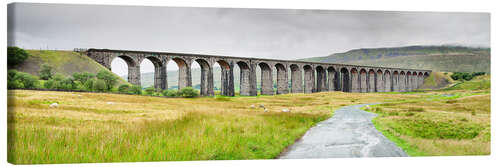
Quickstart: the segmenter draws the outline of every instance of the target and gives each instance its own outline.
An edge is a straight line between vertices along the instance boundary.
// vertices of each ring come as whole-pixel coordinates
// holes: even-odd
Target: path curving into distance
[[[334,158],[357,157],[397,157],[408,156],[402,149],[397,146],[376,129],[371,121],[377,114],[372,113],[361,110],[360,108],[369,104],[358,104],[360,105],[347,106],[336,110],[333,117],[319,123],[315,126],[308,130],[304,136],[290,147],[277,158],[282,159],[293,159],[316,158]]]

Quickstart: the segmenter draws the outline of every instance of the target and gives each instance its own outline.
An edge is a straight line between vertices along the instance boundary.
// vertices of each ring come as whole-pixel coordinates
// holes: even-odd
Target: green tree
[[[182,88],[179,92],[179,96],[183,97],[187,97],[190,98],[198,96],[198,94],[197,90],[191,87],[186,87]]]
[[[29,54],[23,49],[16,47],[8,47],[7,52],[8,59],[7,57],[8,62],[8,66],[14,66],[20,64],[26,60],[29,56]]]
[[[43,63],[40,67],[39,75],[42,80],[46,80],[51,79],[53,75],[53,71],[52,67],[47,64]]]
[[[95,77],[95,74],[94,74],[87,72],[76,72],[72,74],[73,77],[75,81],[77,81],[81,83],[82,84],[86,83],[87,81],[88,80]]]
[[[178,91],[176,90],[165,90],[161,93],[165,96],[170,97],[174,97],[178,95]]]
[[[93,91],[93,86],[95,82],[96,79],[94,78],[90,78],[92,79],[89,79],[85,82],[83,86],[84,86],[84,88],[88,91]]]
[[[142,90],[141,86],[137,85],[133,85],[129,90],[131,94],[135,94],[140,95],[142,94]]]
[[[98,72],[96,76],[97,78],[104,81],[106,85],[107,89],[107,90],[111,90],[115,85],[118,81],[118,79],[113,73],[106,70],[102,70]]]
[[[19,72],[15,70],[9,70],[8,73],[8,83],[7,81],[8,88],[32,88],[30,89],[35,88],[38,86],[39,82],[37,77],[27,73],[21,72]]]
[[[106,83],[105,81],[101,79],[97,79],[93,84],[93,90],[101,92],[103,92],[107,90],[108,90],[107,87]]]
[[[123,84],[118,87],[118,91],[121,93],[129,93],[129,88],[131,87],[127,84]]]
[[[149,95],[153,95],[155,91],[155,88],[151,87],[149,87],[145,89],[146,94]]]

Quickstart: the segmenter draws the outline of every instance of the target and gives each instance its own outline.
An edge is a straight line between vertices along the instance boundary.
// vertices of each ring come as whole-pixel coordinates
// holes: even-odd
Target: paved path
[[[307,131],[305,135],[301,139],[291,146],[277,158],[286,159],[322,158],[358,157],[398,157],[407,155],[402,149],[398,147],[379,132],[375,128],[371,121],[377,114],[362,111],[360,108],[368,104],[362,104],[358,105],[348,106],[336,110],[333,117],[319,123],[314,127]]]

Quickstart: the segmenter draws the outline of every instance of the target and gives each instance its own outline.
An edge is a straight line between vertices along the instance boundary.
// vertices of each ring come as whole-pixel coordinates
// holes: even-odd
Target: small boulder
[[[260,108],[264,108],[266,107],[262,104],[260,104],[259,106]]]
[[[268,110],[266,109],[264,109],[264,112],[268,112]]]
[[[281,112],[289,112],[291,111],[287,108],[285,108],[281,110],[283,111]]]
[[[250,105],[251,110],[252,109],[255,109],[256,108],[254,104]]]
[[[109,105],[115,104],[112,102],[107,102],[108,106]]]
[[[58,107],[58,103],[53,103],[48,106],[51,108],[57,108]]]

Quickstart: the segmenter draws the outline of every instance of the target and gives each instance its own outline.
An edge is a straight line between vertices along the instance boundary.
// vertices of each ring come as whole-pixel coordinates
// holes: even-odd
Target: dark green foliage
[[[52,67],[47,64],[42,64],[40,67],[39,75],[42,80],[47,80],[51,78],[52,78],[53,74],[53,70]]]
[[[198,91],[195,89],[191,87],[186,87],[182,88],[179,92],[178,95],[182,97],[186,97],[190,98],[198,96]]]
[[[454,80],[464,80],[468,81],[472,79],[473,77],[470,73],[462,72],[457,72],[453,73],[450,77]]]
[[[95,74],[94,74],[87,72],[75,72],[77,73],[73,73],[73,75],[72,75],[75,81],[77,81],[83,84],[87,82],[87,80],[88,80],[95,77]]]
[[[487,74],[484,72],[474,72],[473,74],[472,72],[472,77],[483,75]]]
[[[155,91],[155,88],[151,87],[149,87],[145,89],[145,93],[148,95],[153,95]]]
[[[16,47],[8,47],[7,52],[8,67],[9,66],[14,66],[20,64],[26,60],[29,56],[29,54],[23,49]]]
[[[35,76],[23,72],[19,72],[15,70],[10,70],[8,71],[7,80],[7,86],[9,89],[22,88],[36,88],[36,87],[38,84],[38,78]]]
[[[178,91],[176,90],[165,90],[161,93],[165,96],[170,97],[176,97],[178,93]]]
[[[98,72],[96,76],[97,78],[104,81],[106,85],[107,89],[107,90],[111,90],[115,85],[118,81],[118,78],[111,72],[106,70],[102,70]]]
[[[61,74],[55,74],[52,78],[48,80],[44,83],[44,87],[48,89],[52,89],[67,90],[72,90],[76,88],[76,84],[74,83],[73,78],[67,77]]]
[[[140,94],[142,94],[142,90],[141,86],[137,85],[133,85],[133,86],[129,88],[129,92],[132,94],[142,95]]]
[[[101,92],[103,92],[107,90],[108,90],[107,86],[105,81],[101,79],[97,79],[93,84],[93,90]]]
[[[90,78],[92,79],[88,79],[84,84],[84,86],[85,90],[90,91],[94,90],[93,89],[93,86],[96,79],[94,78]]]
[[[118,91],[121,93],[129,93],[129,88],[131,87],[127,84],[123,84],[118,87]]]

